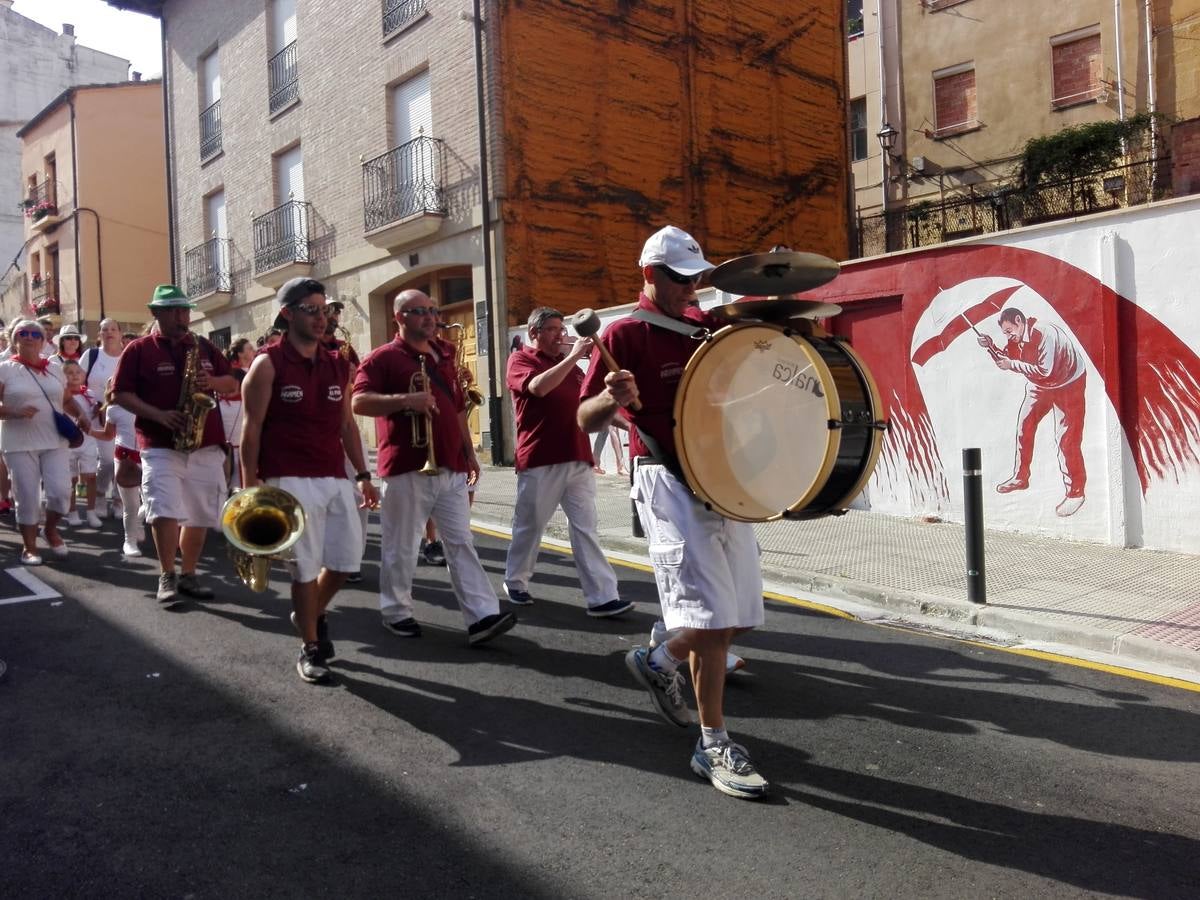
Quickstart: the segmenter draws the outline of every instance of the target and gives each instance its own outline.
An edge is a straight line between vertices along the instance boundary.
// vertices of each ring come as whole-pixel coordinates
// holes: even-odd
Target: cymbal
[[[778,323],[797,318],[813,319],[833,317],[842,311],[841,305],[814,301],[773,298],[762,300],[742,301],[710,308],[706,312],[728,322],[754,320]]]
[[[835,260],[818,254],[789,251],[777,251],[734,258],[716,267],[709,276],[709,283],[724,291],[749,296],[774,296],[787,295],[817,287],[831,281],[839,274],[840,266]]]

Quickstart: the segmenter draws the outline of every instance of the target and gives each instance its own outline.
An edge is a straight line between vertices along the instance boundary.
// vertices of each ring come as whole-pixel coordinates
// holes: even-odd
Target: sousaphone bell
[[[243,490],[230,497],[221,510],[221,528],[229,544],[229,553],[239,577],[252,591],[261,592],[267,588],[272,560],[286,560],[285,554],[302,536],[305,525],[304,511],[296,496],[278,487],[263,485]]]

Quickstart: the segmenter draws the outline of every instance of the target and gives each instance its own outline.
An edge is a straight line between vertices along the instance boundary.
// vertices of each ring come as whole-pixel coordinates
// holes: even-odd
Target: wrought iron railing
[[[222,134],[220,108],[220,100],[215,101],[200,114],[199,122],[200,138],[200,160],[206,160],[222,151]]]
[[[1160,157],[1093,172],[1024,190],[1005,182],[969,186],[958,196],[941,200],[918,201],[880,214],[858,217],[855,256],[860,257],[935,245],[955,239],[1143,204],[1166,196],[1170,167],[1170,158]]]
[[[255,271],[260,273],[295,262],[311,263],[311,204],[304,201],[290,200],[275,209],[253,220],[254,259]]]
[[[446,168],[446,148],[442,140],[422,135],[362,164],[363,184],[364,228],[368,232],[419,213],[446,215],[444,176]]]
[[[54,184],[47,178],[30,189],[24,204],[26,215],[31,221],[36,222],[48,215],[57,213],[56,199],[54,195]]]
[[[213,238],[185,252],[185,289],[188,296],[197,297],[217,292],[232,293],[233,282],[231,270],[231,240],[226,238]]]
[[[53,283],[53,277],[49,275],[44,276],[33,276],[31,279],[31,303],[36,307],[47,299],[54,296]]]
[[[382,7],[383,35],[388,35],[404,27],[425,13],[427,6],[427,0],[382,0]]]
[[[298,62],[296,42],[294,40],[269,60],[269,112],[273,114],[298,98]]]

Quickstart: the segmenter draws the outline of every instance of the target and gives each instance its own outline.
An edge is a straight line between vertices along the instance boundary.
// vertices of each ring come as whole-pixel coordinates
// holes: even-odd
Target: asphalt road
[[[0,686],[0,897],[12,898],[123,897],[1000,897],[1063,896],[1195,897],[1200,876],[1200,693],[769,604],[766,626],[740,644],[750,668],[731,678],[726,700],[730,727],[774,786],[769,802],[728,799],[691,774],[687,762],[695,734],[662,723],[623,667],[622,655],[646,636],[657,610],[648,573],[619,569],[625,595],[638,601],[638,613],[610,622],[586,618],[568,557],[543,554],[531,607],[513,633],[471,650],[444,569],[419,568],[421,640],[402,640],[381,629],[375,605],[376,565],[368,563],[365,583],[340,595],[330,622],[339,655],[333,687],[304,685],[296,675],[284,582],[257,596],[233,582],[216,537],[210,539],[219,599],[168,613],[155,608],[153,563],[120,559],[114,522],[104,534],[76,530],[68,563],[36,571],[61,597],[0,605],[0,656],[10,667]],[[480,555],[499,589],[505,544],[481,535]],[[0,599],[29,591],[0,575]],[[15,561],[15,535],[0,535],[4,559]],[[368,559],[379,559],[376,532]]]

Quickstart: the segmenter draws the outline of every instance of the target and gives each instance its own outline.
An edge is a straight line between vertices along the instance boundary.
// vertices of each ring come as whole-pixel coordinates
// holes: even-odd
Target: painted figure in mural
[[[1072,339],[1058,326],[1028,318],[1018,309],[1009,306],[1000,313],[999,324],[1008,341],[1003,351],[997,347],[990,336],[980,335],[979,344],[991,352],[997,368],[1022,374],[1028,381],[1017,424],[1015,469],[1012,477],[996,487],[999,494],[1028,489],[1037,427],[1048,412],[1055,411],[1055,433],[1066,494],[1055,510],[1060,517],[1072,516],[1082,505],[1085,498],[1086,470],[1082,452],[1086,373],[1082,358]]]

